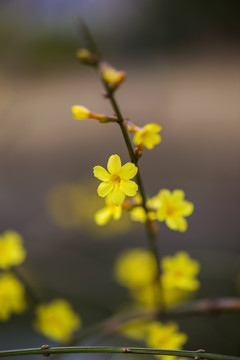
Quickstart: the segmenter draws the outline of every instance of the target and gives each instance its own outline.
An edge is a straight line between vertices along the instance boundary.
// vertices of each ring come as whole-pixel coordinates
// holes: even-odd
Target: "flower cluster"
[[[8,321],[12,314],[19,314],[25,311],[26,307],[26,299],[24,286],[18,278],[14,274],[9,271],[11,267],[16,266],[22,264],[26,257],[26,252],[23,246],[23,239],[21,235],[17,232],[13,230],[8,230],[0,235],[0,267],[1,271],[0,276],[0,321]]]
[[[115,272],[116,280],[122,285],[128,288],[133,299],[139,304],[150,306],[156,305],[160,300],[160,287],[154,281],[157,275],[157,271],[155,259],[151,253],[143,249],[137,248],[122,253],[118,258],[115,265]],[[199,288],[200,284],[196,277],[200,270],[200,264],[195,260],[191,259],[188,253],[181,251],[172,256],[166,256],[162,258],[161,266],[163,271],[159,281],[161,281],[164,298],[167,305],[171,306],[187,299]]]
[[[26,251],[23,246],[23,237],[17,232],[9,229],[0,235],[0,267],[1,271],[0,276],[0,321],[5,321],[9,320],[12,314],[21,314],[27,309],[26,292],[23,284],[14,274],[9,271],[10,267],[19,265],[26,259]],[[34,322],[35,329],[44,335],[56,341],[65,341],[69,339],[75,330],[79,329],[81,322],[80,318],[72,309],[71,305],[65,300],[57,299],[48,304],[39,304],[36,309],[36,318]]]
[[[120,219],[122,213],[122,209],[129,211],[132,221],[146,222],[147,220],[165,222],[168,228],[175,231],[186,232],[188,225],[185,217],[193,214],[194,207],[193,203],[185,200],[185,194],[183,190],[175,190],[171,191],[166,189],[163,189],[155,196],[147,200],[146,204],[148,209],[147,213],[141,205],[142,203],[140,195],[135,196],[131,202],[126,201],[117,206],[117,205],[112,202],[110,198],[107,198],[105,207],[99,210],[95,215],[95,220],[98,225],[105,225],[110,219],[112,217],[116,220]],[[129,196],[126,192],[125,194]]]

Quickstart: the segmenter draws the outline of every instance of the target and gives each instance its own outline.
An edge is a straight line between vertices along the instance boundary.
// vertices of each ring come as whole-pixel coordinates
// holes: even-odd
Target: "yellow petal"
[[[133,181],[130,180],[126,181],[122,180],[120,184],[120,190],[124,192],[127,196],[135,196],[138,189],[138,185]]]
[[[151,150],[152,148],[153,150],[153,147],[161,142],[161,138],[160,135],[156,134],[152,134],[152,135],[145,139],[142,143],[145,147]]]
[[[163,189],[159,191],[158,195],[161,199],[162,196],[165,200],[165,198],[169,198],[171,195],[171,194],[170,190],[166,189]]]
[[[138,170],[138,168],[132,163],[125,163],[127,164],[123,165],[119,172],[119,176],[124,180],[128,180],[132,178],[137,174]]]
[[[133,208],[130,212],[130,215],[132,220],[135,221],[143,222],[144,223],[147,219],[146,213],[143,207],[137,207]]]
[[[169,228],[173,230],[177,230],[181,232],[185,232],[187,229],[187,222],[184,218],[180,217],[181,218],[175,217],[169,217],[166,219],[166,223]]]
[[[107,207],[105,207],[96,212],[94,217],[96,224],[101,226],[106,224],[110,219],[112,215],[112,213],[111,208]]]
[[[114,220],[119,220],[121,216],[122,212],[122,207],[120,206],[114,206],[113,212],[113,216]]]
[[[147,130],[153,132],[158,132],[162,130],[162,128],[159,124],[155,123],[150,123],[144,126],[144,130]]]
[[[72,107],[73,118],[76,119],[80,119],[78,120],[85,119],[89,118],[90,114],[90,113],[89,109],[85,108],[87,107],[81,106],[76,105]]]
[[[119,170],[120,172],[121,166],[121,160],[119,156],[117,155],[113,155],[109,158],[108,162],[107,167],[110,174],[118,174]]]
[[[110,179],[110,174],[101,166],[96,166],[93,168],[94,176],[102,181],[109,181]]]
[[[107,195],[111,192],[113,188],[113,184],[109,182],[102,182],[99,186],[97,190],[98,191],[98,195],[101,197],[105,197]]]
[[[184,199],[185,195],[184,191],[182,190],[177,189],[172,192],[172,196],[174,197],[174,200],[176,200],[180,201]]]
[[[183,207],[181,211],[181,215],[184,216],[188,216],[192,214],[194,209],[194,207],[193,203],[186,201],[185,200]]]
[[[115,186],[113,192],[112,190],[111,197],[112,203],[118,206],[122,204],[123,203],[125,199],[125,195],[119,188],[119,186]]]

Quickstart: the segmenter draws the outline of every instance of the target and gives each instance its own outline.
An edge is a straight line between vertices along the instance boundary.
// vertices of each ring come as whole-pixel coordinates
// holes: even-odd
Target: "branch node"
[[[130,348],[126,347],[123,348],[123,353],[131,353],[132,352]]]
[[[48,345],[42,345],[41,348],[43,350],[50,349],[50,346]],[[48,353],[44,353],[43,355],[44,357],[48,357],[51,355]]]
[[[195,352],[201,353],[205,353],[206,351],[203,349],[199,349]],[[197,356],[193,358],[195,359],[193,360],[200,360],[201,358]]]

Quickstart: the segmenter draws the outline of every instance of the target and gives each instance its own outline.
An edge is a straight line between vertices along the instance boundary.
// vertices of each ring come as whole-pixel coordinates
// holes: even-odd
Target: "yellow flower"
[[[106,63],[102,63],[100,66],[100,74],[103,79],[109,86],[112,90],[116,89],[123,81],[124,80],[126,76],[126,72],[124,71],[119,71],[114,68],[108,64]]]
[[[26,252],[23,246],[23,240],[21,235],[17,232],[12,230],[9,230],[4,232],[4,233],[0,235],[0,268],[5,269],[7,269],[14,265],[18,265],[22,263],[25,259],[26,257]]]
[[[152,254],[148,251],[138,248],[136,248],[129,251],[123,252],[118,258],[115,265],[115,275],[118,282],[122,285],[130,288],[134,288],[141,287],[153,282],[157,269],[155,260]]]
[[[5,273],[0,275],[0,321],[7,321],[10,317],[12,313],[19,314],[23,312],[26,308],[25,293],[24,288],[22,284],[13,274],[9,273]]]
[[[151,149],[157,144],[161,142],[161,138],[158,132],[160,132],[162,128],[161,126],[155,123],[150,123],[141,128],[139,128],[135,133],[133,138],[133,142],[137,145],[144,146],[149,149]]]
[[[173,230],[177,230],[183,232],[187,230],[187,222],[184,217],[192,214],[194,207],[192,203],[188,201],[184,200],[185,195],[184,191],[180,190],[175,190],[171,193],[168,189],[164,189],[159,192],[158,196],[159,202],[159,207],[156,213],[156,216],[159,221],[165,221],[168,227]]]
[[[163,324],[159,322],[154,322],[148,326],[147,346],[151,348],[166,349],[177,350],[181,349],[188,339],[186,334],[178,331],[178,326],[175,322],[171,322],[166,324]],[[170,356],[157,356],[163,360],[168,360]],[[175,359],[177,357],[171,357],[171,359]]]
[[[122,204],[125,200],[125,196],[135,196],[138,189],[137,184],[129,179],[133,178],[137,174],[138,168],[132,163],[127,163],[121,167],[121,158],[117,155],[113,155],[109,158],[107,166],[108,171],[101,166],[94,166],[94,176],[103,181],[98,188],[98,192],[99,196],[104,197],[110,194],[110,198],[113,204],[118,206]]]
[[[162,277],[164,288],[168,289],[172,289],[174,288],[182,290],[191,291],[196,291],[200,285],[199,281],[195,278],[198,274],[200,270],[200,264],[195,260],[191,259],[188,253],[182,251],[177,253],[173,256],[166,256],[162,259],[162,263],[163,273]]]
[[[90,110],[83,106],[76,105],[72,107],[73,118],[76,119],[80,120],[85,119],[86,119],[90,118],[91,114]]]
[[[79,329],[81,325],[81,320],[79,316],[74,312],[70,304],[66,300],[62,299],[56,299],[49,303],[44,303],[37,306],[36,311],[36,318],[34,323],[34,327],[41,333],[46,336],[58,342],[65,341],[69,340],[72,336],[73,332]]]
[[[114,220],[119,220],[121,216],[122,212],[122,206],[117,206],[112,203],[110,196],[107,196],[106,199],[106,206],[96,212],[94,218],[97,225],[104,225],[113,217]]]

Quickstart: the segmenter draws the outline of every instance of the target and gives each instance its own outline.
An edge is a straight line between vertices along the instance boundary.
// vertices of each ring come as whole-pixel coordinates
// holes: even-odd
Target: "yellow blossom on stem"
[[[75,331],[79,329],[81,325],[81,320],[79,316],[73,311],[72,307],[69,302],[63,299],[56,299],[51,302],[39,304],[36,309],[36,318],[34,324],[35,329],[47,337],[52,339],[58,342],[65,341],[69,340]]]
[[[91,112],[89,109],[83,106],[79,105],[76,105],[72,107],[72,110],[73,118],[78,120],[91,119],[97,120],[101,123],[115,122],[117,120],[116,116],[112,116],[103,114],[99,114]]]
[[[144,250],[140,248],[135,248],[122,253],[118,258],[115,264],[115,275],[118,282],[122,285],[130,288],[134,288],[141,287],[153,282],[156,275],[157,271],[156,263],[153,255],[148,251]]]
[[[171,322],[166,324],[163,324],[159,322],[152,322],[148,327],[147,346],[151,348],[166,349],[177,350],[182,349],[182,346],[186,343],[188,338],[186,334],[182,332],[179,332],[178,326],[175,322]],[[163,360],[168,360],[170,356],[156,355]],[[177,357],[171,357],[171,359],[175,359]]]
[[[117,155],[112,155],[108,161],[107,167],[108,171],[101,166],[94,166],[94,176],[102,181],[97,190],[100,197],[104,197],[109,195],[111,200],[113,204],[119,206],[124,202],[126,196],[135,196],[138,189],[138,186],[135,182],[130,180],[132,178],[137,174],[138,168],[132,163],[127,163],[122,166],[120,157]]]
[[[87,108],[83,106],[79,105],[76,105],[72,107],[72,112],[74,120],[75,119],[82,120],[82,119],[86,119],[90,118],[91,114],[90,110]]]
[[[94,217],[96,224],[101,226],[107,224],[108,221],[112,218],[115,220],[119,220],[121,216],[122,212],[122,207],[121,205],[119,206],[113,204],[109,195],[106,198],[106,206],[96,212]]]
[[[7,321],[12,314],[19,314],[23,312],[26,308],[25,292],[24,287],[20,281],[11,273],[4,273],[0,275],[0,321]]]
[[[136,127],[134,136],[133,138],[133,142],[137,145],[144,146],[149,149],[152,149],[153,147],[161,142],[161,138],[159,134],[157,134],[161,131],[162,127],[159,125],[155,123],[149,123],[142,128],[138,128]]]
[[[163,189],[158,193],[159,206],[156,215],[157,218],[160,222],[165,221],[168,227],[173,230],[177,230],[183,232],[187,230],[187,220],[183,217],[191,215],[194,209],[193,203],[189,202],[184,199],[185,195],[184,191],[180,190],[175,190],[171,193],[168,189]]]
[[[126,72],[117,70],[108,64],[106,63],[101,63],[100,68],[100,74],[102,78],[108,85],[111,90],[115,90],[123,81],[126,77]]]
[[[198,261],[191,259],[188,253],[182,251],[177,253],[173,256],[165,256],[162,260],[162,264],[163,272],[162,279],[164,284],[164,288],[169,288],[167,289],[175,288],[183,290],[191,291],[195,291],[199,288],[200,284],[196,277],[200,270],[200,265]]]
[[[23,239],[21,235],[17,232],[12,230],[8,230],[1,234],[0,235],[0,268],[5,269],[7,269],[14,265],[18,265],[20,264],[25,260],[26,256],[26,252],[23,246]]]

